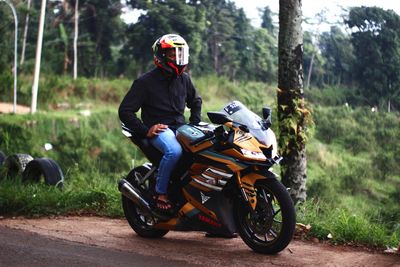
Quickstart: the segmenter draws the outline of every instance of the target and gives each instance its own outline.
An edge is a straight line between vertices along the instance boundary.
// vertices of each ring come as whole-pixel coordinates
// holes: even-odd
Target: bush
[[[13,77],[12,73],[7,71],[4,71],[0,73],[0,94],[2,97],[2,99],[0,99],[0,103],[1,101],[6,102],[12,102],[14,97],[13,84]]]
[[[309,102],[317,105],[328,106],[342,106],[349,102],[353,98],[351,92],[352,90],[347,88],[334,86],[328,86],[320,89],[318,88],[305,89],[305,96]]]

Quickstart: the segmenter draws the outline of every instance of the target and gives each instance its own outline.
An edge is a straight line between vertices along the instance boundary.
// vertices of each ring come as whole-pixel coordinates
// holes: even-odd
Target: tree
[[[20,65],[23,65],[24,63],[25,57],[25,53],[27,37],[28,32],[29,20],[29,15],[31,3],[31,0],[28,0],[27,3],[27,11],[25,21],[24,32],[22,46],[21,57],[20,61]]]
[[[331,26],[330,32],[325,32],[321,34],[320,40],[320,44],[321,54],[325,59],[325,63],[324,67],[325,71],[324,80],[325,83],[331,85],[351,84],[352,80],[351,66],[354,64],[354,54],[353,47],[350,40],[350,37],[342,32],[339,27],[335,26]]]
[[[267,29],[269,33],[274,34],[275,26],[274,26],[272,17],[273,13],[272,12],[268,6],[266,6],[262,11],[261,20],[262,18],[261,28]]]
[[[278,59],[277,46],[277,40],[270,32],[263,28],[261,28],[254,31],[252,40],[251,51],[253,55],[251,65],[247,66],[247,70],[243,70],[250,73],[249,78],[252,79],[269,83],[276,82],[277,76],[277,63]]]
[[[125,61],[123,64],[127,65],[134,61],[138,66],[135,72],[142,73],[152,65],[152,58],[151,47],[156,39],[167,33],[176,33],[182,36],[188,43],[190,47],[190,62],[196,66],[196,61],[204,42],[201,38],[201,33],[205,28],[201,4],[194,3],[192,4],[187,4],[183,1],[177,0],[159,1],[132,1],[128,2],[134,8],[146,9],[146,13],[141,15],[136,23],[128,27],[126,35],[127,39],[121,53],[125,55]]]
[[[303,38],[301,25],[302,19],[301,4],[301,0],[280,0],[279,5],[279,30],[278,51],[279,55],[278,84],[278,102],[279,138],[279,146],[283,157],[282,176],[282,181],[286,186],[290,188],[290,193],[294,202],[303,201],[306,199],[306,169],[305,132],[306,112],[304,108],[302,59],[303,53]]]
[[[318,52],[320,33],[320,32],[319,28],[322,23],[326,23],[326,19],[325,12],[326,14],[326,9],[324,9],[318,13],[315,17],[316,21],[312,23],[309,24],[314,25],[316,25],[316,31],[314,32],[309,32],[311,38],[308,40],[312,42],[311,43],[312,50],[310,61],[309,60],[307,75],[306,88],[309,88],[311,80],[311,75],[313,71],[314,63],[316,55],[317,57]]]
[[[208,50],[205,51],[209,54],[210,62],[213,62],[213,70],[220,75],[226,75],[233,69],[228,66],[232,65],[236,69],[240,63],[234,55],[237,53],[235,46],[236,42],[234,38],[240,39],[241,36],[237,35],[235,31],[235,19],[234,15],[235,7],[230,3],[226,3],[225,1],[213,0],[209,0],[207,1],[203,1],[206,11],[207,28],[203,35],[203,39],[207,41]],[[237,20],[243,21],[243,16]]]
[[[314,35],[306,30],[303,35],[303,72],[307,74],[307,81],[305,87],[306,89],[310,88],[311,84],[319,87],[323,87],[323,80],[325,72],[324,65],[324,58],[317,50],[320,48],[317,48],[314,39],[313,41]]]
[[[73,79],[75,80],[77,79],[78,65],[77,63],[78,59],[78,45],[77,47],[78,41],[79,23],[79,0],[75,0],[74,19],[74,39],[73,43],[74,57],[73,76]]]
[[[248,79],[252,76],[251,72],[245,70],[251,69],[254,60],[253,53],[253,48],[251,44],[253,39],[253,33],[251,25],[249,20],[246,16],[243,9],[238,9],[234,17],[234,23],[235,34],[230,38],[234,44],[233,48],[227,49],[227,44],[224,44],[223,48],[229,51],[229,55],[226,51],[224,56],[229,56],[230,59],[233,60],[234,64],[226,64],[227,73],[230,79]]]
[[[68,72],[72,73],[75,79],[78,75],[89,76],[104,76],[115,67],[112,55],[112,47],[118,45],[124,30],[119,16],[122,6],[118,0],[103,1],[97,0],[54,0],[52,2],[54,13],[49,14],[52,28],[47,29],[47,34],[53,38],[49,37],[49,50],[46,54],[48,62],[53,65],[60,60],[59,51],[64,51],[64,74]],[[52,71],[60,72],[59,68],[53,66]],[[78,57],[79,59],[79,71],[78,68]],[[79,37],[78,34],[78,25],[79,27]]]
[[[37,42],[36,55],[34,77],[32,88],[31,114],[32,113],[36,113],[37,105],[37,100],[39,81],[40,72],[41,60],[42,49],[43,35],[44,24],[46,11],[46,0],[42,0],[40,18]]]
[[[392,10],[386,11],[377,7],[354,7],[350,11],[346,24],[352,30],[351,41],[354,47],[355,58],[356,58],[353,70],[355,77],[359,86],[359,94],[365,102],[372,106],[377,105],[382,107],[387,104],[389,112],[392,105],[400,106],[400,17]]]

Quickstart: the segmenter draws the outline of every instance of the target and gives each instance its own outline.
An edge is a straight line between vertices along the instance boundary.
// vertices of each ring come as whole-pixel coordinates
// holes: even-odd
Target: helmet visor
[[[184,47],[176,47],[176,65],[180,66],[187,65],[189,61],[189,48],[186,46],[182,46]]]

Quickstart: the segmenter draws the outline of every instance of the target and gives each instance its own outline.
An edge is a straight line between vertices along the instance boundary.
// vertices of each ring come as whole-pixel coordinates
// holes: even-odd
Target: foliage
[[[147,12],[141,15],[137,23],[128,26],[127,35],[128,39],[123,49],[123,53],[129,55],[120,63],[128,68],[132,68],[136,73],[142,73],[152,65],[152,55],[150,49],[155,39],[165,33],[172,32],[180,34],[188,41],[191,52],[189,69],[197,75],[202,74],[214,74],[223,75],[233,80],[249,80],[253,79],[272,82],[275,77],[277,57],[276,46],[276,39],[267,29],[254,29],[242,9],[237,9],[233,3],[226,1],[205,0],[201,1],[186,1],[172,0],[168,1],[155,1],[151,2],[141,1],[127,1],[133,8],[140,8]]]
[[[267,5],[262,11],[261,20],[262,18],[261,28],[263,28],[267,29],[269,33],[274,34],[275,30],[275,27],[273,22],[272,15],[273,15],[271,10]]]
[[[354,69],[354,74],[360,86],[358,93],[365,98],[364,102],[372,105],[376,105],[381,107],[390,101],[399,105],[398,97],[400,96],[400,41],[400,17],[393,10],[386,11],[377,7],[355,7],[350,10],[349,17],[346,22],[349,28],[353,29],[351,41],[354,47],[355,61]]]
[[[293,104],[291,106],[287,105],[282,105],[281,107],[283,111],[292,108],[293,112],[280,121],[280,129],[285,129],[285,133],[281,131],[279,142],[280,154],[285,155],[290,154],[292,150],[300,149],[305,147],[308,138],[307,136],[308,130],[312,125],[312,121],[311,114],[310,110],[306,107],[304,99],[298,99],[296,100],[292,100]]]
[[[308,174],[308,194],[310,198],[303,208],[299,221],[312,224],[311,234],[323,239],[327,239],[327,235],[331,233],[335,242],[353,242],[381,246],[398,244],[399,240],[398,230],[399,226],[399,207],[398,203],[400,176],[400,169],[395,164],[398,160],[399,146],[395,136],[400,134],[397,126],[399,122],[398,114],[379,113],[373,112],[368,108],[354,108],[344,106],[340,107],[314,107],[315,131],[314,137],[308,146],[307,157],[309,165]]]
[[[323,78],[323,84],[336,85],[347,84],[351,83],[351,77],[352,79],[351,70],[355,60],[353,47],[351,43],[350,37],[346,35],[336,26],[332,26],[329,32],[325,32],[321,34],[320,38],[320,42],[321,56],[325,58],[324,68],[326,71]]]
[[[303,50],[304,48],[303,63],[304,72],[305,80],[305,86],[307,90],[310,85],[322,87],[323,83],[323,78],[326,72],[324,65],[326,60],[318,50],[317,43],[316,45],[314,39],[319,37],[315,37],[311,32],[305,31],[303,38]],[[307,84],[308,78],[310,74],[310,76],[310,84]],[[310,73],[310,68],[312,68]]]
[[[98,180],[99,176],[91,175],[91,181],[82,179],[79,183],[71,184],[67,184],[67,187],[62,191],[56,188],[47,186],[43,184],[24,183],[19,179],[15,180],[0,180],[0,208],[2,214],[17,215],[23,214],[29,216],[57,215],[66,214],[91,214],[95,213],[100,215],[115,216],[122,217],[122,210],[119,203],[120,198],[114,187],[115,181],[110,181]],[[76,190],[77,186],[81,190]]]
[[[157,1],[127,1],[126,6],[119,1],[80,0],[79,4],[78,77],[126,77],[133,79],[153,67],[151,47],[156,38],[166,33],[179,33],[188,41],[190,48],[190,63],[187,70],[195,76],[217,75],[226,77],[235,81],[260,81],[270,83],[276,83],[278,62],[277,41],[277,31],[273,21],[273,14],[268,6],[260,10],[261,26],[257,27],[252,26],[243,9],[237,8],[233,2],[224,0],[183,1],[179,0]],[[304,51],[303,62],[304,73],[307,77],[312,63],[310,86],[318,91],[325,88],[342,88],[340,97],[346,97],[346,102],[353,105],[369,105],[390,110],[398,110],[400,101],[399,81],[399,16],[392,11],[369,7],[356,7],[350,10],[342,24],[333,25],[329,32],[316,33],[311,30],[304,33],[303,47]],[[56,0],[48,3],[45,25],[41,72],[46,76],[55,75],[72,76],[75,1],[71,0],[66,1]],[[12,87],[13,41],[14,30],[11,11],[4,3],[0,8],[0,16],[5,19],[0,29],[0,47],[3,52],[0,56],[0,88],[2,101],[9,101]],[[40,2],[34,1],[32,7],[28,10],[25,3],[16,0],[15,5],[20,19],[19,32],[23,32],[25,25],[25,15],[30,15],[25,59],[25,63],[19,67],[19,74],[30,76],[33,72],[36,49]],[[138,9],[142,14],[135,23],[127,24],[119,17],[124,7]],[[31,84],[27,87],[22,81],[22,86],[18,86],[18,98],[27,103],[30,96]],[[17,46],[22,48],[22,39]],[[345,25],[347,32],[341,30]],[[324,93],[314,92],[316,96]]]
[[[129,167],[130,159],[130,155],[136,148],[127,146],[126,143],[117,140],[121,138],[116,110],[103,110],[86,117],[78,110],[74,112],[62,113],[52,117],[51,114],[41,114],[34,116],[29,115],[28,117],[14,116],[11,122],[8,116],[4,117],[0,117],[3,131],[0,134],[0,146],[6,154],[19,153],[25,153],[30,154],[35,157],[51,157],[59,163],[63,170],[67,170],[77,168],[84,173],[86,168],[91,167],[96,169],[104,173],[120,173],[125,171]],[[44,143],[52,143],[53,149],[49,151],[44,150]]]
[[[190,45],[190,65],[188,70],[204,101],[203,118],[207,110],[218,110],[226,102],[237,98],[258,113],[266,104],[276,109],[277,39],[268,7],[263,10],[261,28],[254,28],[243,11],[229,1],[205,0],[127,1],[128,5],[142,10],[142,15],[136,23],[127,26],[119,17],[122,7],[119,1],[81,0],[80,4],[79,37],[79,78],[75,82],[70,76],[72,68],[73,8],[75,1],[50,1],[46,18],[41,80],[39,86],[39,114],[26,116],[0,115],[0,149],[8,154],[17,153],[29,153],[36,157],[51,157],[62,166],[66,180],[66,188],[62,192],[46,186],[7,180],[0,180],[0,210],[9,215],[31,215],[81,213],[93,213],[111,216],[122,216],[116,182],[133,164],[144,162],[143,158],[128,140],[122,141],[116,111],[117,106],[136,76],[153,67],[150,47],[158,36],[171,32],[181,33]],[[315,125],[309,124],[307,136],[303,135],[293,143],[301,146],[308,137],[307,155],[308,163],[308,193],[311,199],[299,207],[299,221],[312,224],[312,234],[324,240],[330,232],[334,242],[355,241],[372,245],[397,245],[400,238],[400,185],[398,113],[388,114],[381,111],[390,104],[391,110],[399,111],[399,17],[391,11],[363,7],[351,9],[345,24],[352,30],[351,36],[334,27],[319,36],[319,46],[315,48],[311,34],[305,32],[303,66],[306,74],[314,53],[314,62],[310,89],[304,92],[309,105],[304,109],[303,102],[293,102],[294,116],[283,122],[294,133],[299,132],[294,122],[305,118],[312,106]],[[0,5],[0,17],[7,21],[0,26],[0,91],[1,101],[12,102],[13,26],[11,13],[6,5]],[[18,87],[18,103],[30,105],[32,78],[40,3],[34,1],[30,16],[25,64],[19,68]],[[24,3],[18,2],[17,11],[22,19],[28,11]],[[46,152],[42,145],[52,142],[54,149]],[[365,104],[379,106],[379,112],[372,112]],[[19,33],[23,32],[25,20],[21,19]],[[94,77],[120,77],[112,79],[91,79]],[[84,116],[86,110],[92,111],[89,117]],[[280,142],[288,143],[283,137]]]
[[[36,216],[66,214],[94,214],[121,217],[120,197],[116,183],[134,164],[138,165],[146,161],[132,144],[122,136],[116,112],[118,103],[130,86],[130,80],[98,80],[78,79],[78,85],[65,77],[53,77],[49,88],[59,88],[47,90],[48,98],[60,103],[65,100],[71,104],[69,110],[58,110],[42,111],[34,115],[0,115],[0,149],[7,155],[15,153],[28,153],[35,157],[48,157],[57,161],[63,170],[65,178],[65,187],[63,191],[40,184],[26,184],[18,180],[0,179],[0,208],[2,215],[13,215]],[[399,224],[400,169],[398,165],[400,149],[397,138],[400,134],[398,127],[400,121],[397,113],[373,113],[369,108],[333,107],[312,106],[315,123],[310,134],[307,148],[308,170],[308,201],[298,207],[298,222],[312,224],[311,235],[325,240],[330,232],[334,242],[353,242],[381,246],[398,244],[400,235]],[[258,113],[265,104],[276,110],[276,91],[273,86],[257,82],[231,82],[225,78],[210,75],[192,80],[205,100],[203,112],[219,110],[227,101],[238,99]],[[322,89],[320,99],[329,99],[331,91]],[[82,108],[92,110],[89,118],[83,115]],[[51,143],[54,149],[47,151],[43,148],[45,143]],[[91,98],[92,106],[80,106],[79,102],[90,103],[86,98]],[[109,99],[116,102],[104,104]],[[275,130],[278,124],[272,123]]]
[[[390,233],[381,224],[372,222],[366,218],[343,208],[338,208],[334,205],[326,204],[311,199],[297,207],[297,212],[298,220],[306,224],[311,224],[311,229],[309,235],[316,237],[321,240],[327,240],[332,239],[335,243],[360,244],[379,247],[392,246],[396,246],[399,240],[396,233]]]

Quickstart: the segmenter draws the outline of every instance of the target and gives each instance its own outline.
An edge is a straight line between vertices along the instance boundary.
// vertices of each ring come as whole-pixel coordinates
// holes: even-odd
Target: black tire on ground
[[[40,182],[43,176],[44,181],[46,184],[55,186],[59,188],[63,187],[64,180],[64,176],[62,171],[58,164],[53,160],[49,158],[38,158],[40,159],[35,159],[29,162],[26,167],[23,173],[22,172],[22,177],[24,181],[31,181]]]
[[[252,249],[256,252],[266,254],[274,254],[279,252],[285,248],[290,242],[293,236],[295,228],[296,218],[294,206],[289,194],[284,186],[277,180],[273,178],[269,178],[265,180],[260,180],[256,182],[255,187],[257,199],[257,204],[254,212],[250,212],[249,205],[241,200],[236,201],[234,216],[238,232],[244,242]]]
[[[3,151],[0,151],[0,166],[2,166],[5,160],[6,156]]]
[[[127,220],[132,229],[136,232],[139,236],[149,238],[159,238],[164,236],[169,232],[168,230],[156,229],[153,227],[154,223],[153,219],[148,215],[143,214],[143,213],[135,203],[123,195],[122,196],[122,204],[124,213]],[[144,177],[148,171],[148,169],[142,166],[140,166],[132,170],[125,179],[135,187],[138,188],[137,183],[135,180],[135,176]],[[148,190],[148,188],[145,189]]]
[[[23,173],[28,163],[33,160],[33,157],[27,154],[14,154],[5,158],[4,164],[5,174],[6,177],[10,177],[12,178]]]

